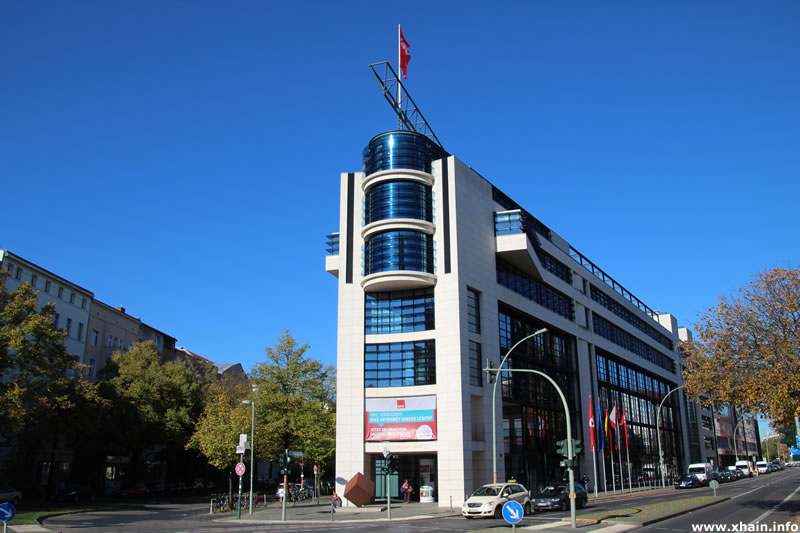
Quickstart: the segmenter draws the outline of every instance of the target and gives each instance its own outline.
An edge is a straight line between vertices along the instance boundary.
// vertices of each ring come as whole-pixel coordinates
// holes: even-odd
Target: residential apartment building
[[[49,271],[7,250],[0,249],[0,269],[6,270],[9,274],[6,283],[7,290],[12,293],[24,282],[30,283],[34,291],[39,293],[39,309],[51,302],[55,304],[54,320],[57,328],[64,329],[67,335],[65,342],[68,353],[77,355],[82,363],[88,363],[86,352],[89,319],[94,297],[92,292]]]
[[[363,170],[341,174],[339,231],[330,235],[325,269],[338,278],[337,490],[358,471],[375,481],[375,499],[386,498],[385,451],[399,455],[399,474],[389,476],[389,491],[399,497],[399,484],[407,477],[416,486],[429,486],[440,505],[460,505],[467,494],[483,483],[514,478],[533,490],[564,475],[555,443],[566,436],[566,418],[559,395],[545,378],[521,372],[502,374],[493,411],[492,386],[483,369],[488,365],[497,367],[516,342],[544,327],[548,330],[515,347],[504,368],[542,370],[558,383],[569,406],[572,435],[586,444],[574,472],[593,474],[592,454],[588,446],[590,397],[594,414],[625,411],[628,431],[628,452],[597,452],[599,482],[610,487],[635,480],[658,464],[659,443],[671,474],[684,471],[689,456],[686,405],[678,394],[670,395],[659,414],[656,409],[667,393],[682,384],[677,349],[679,334],[676,318],[656,312],[497,187],[423,134],[394,130],[375,136],[363,151]],[[493,448],[498,468],[493,472]]]
[[[90,368],[90,377],[96,377],[96,371],[106,366],[115,352],[120,351],[124,352],[130,349],[134,343],[145,341],[152,341],[164,360],[174,360],[176,339],[144,323],[140,319],[127,314],[124,307],[120,306],[115,308],[98,300],[94,300],[89,320],[89,330],[88,341],[86,345],[86,363]]]

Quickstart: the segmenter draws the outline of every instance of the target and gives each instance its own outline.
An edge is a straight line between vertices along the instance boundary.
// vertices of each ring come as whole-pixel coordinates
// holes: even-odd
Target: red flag
[[[626,448],[627,451],[628,449],[628,444],[627,423],[625,415],[624,406],[623,404],[622,408],[622,412],[620,421],[620,425],[623,429],[624,433]]]
[[[609,415],[609,422],[612,427],[612,428],[616,429],[617,427],[617,417],[616,406],[615,404]]]
[[[403,35],[401,27],[399,25],[399,36],[400,58],[400,67],[402,71],[404,80],[407,76],[407,67],[411,57],[409,49],[410,49],[410,45],[408,43],[405,39]]]
[[[595,426],[596,422],[593,413],[593,409],[592,404],[591,397],[590,395],[589,402],[589,419],[590,437],[591,449],[593,453],[595,449]]]

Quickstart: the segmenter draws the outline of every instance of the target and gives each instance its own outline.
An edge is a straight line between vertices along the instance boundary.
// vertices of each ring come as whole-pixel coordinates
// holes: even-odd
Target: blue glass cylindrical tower
[[[363,151],[363,166],[365,181],[364,224],[371,227],[370,234],[365,238],[364,257],[364,276],[382,272],[401,271],[415,271],[434,274],[433,249],[433,215],[432,182],[433,161],[447,157],[447,153],[427,136],[413,131],[397,130],[382,133],[373,137]],[[387,228],[384,232],[381,221],[411,219],[399,227]],[[429,224],[411,223],[419,220]]]

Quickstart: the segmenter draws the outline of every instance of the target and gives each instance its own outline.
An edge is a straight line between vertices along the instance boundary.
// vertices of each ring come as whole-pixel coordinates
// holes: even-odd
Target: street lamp
[[[661,409],[664,403],[669,396],[674,392],[684,387],[686,385],[684,384],[670,390],[664,397],[659,405],[657,413],[657,436],[659,452],[659,458],[662,482],[662,488],[666,488],[665,471],[662,447],[661,443],[660,426],[660,421]]]
[[[254,444],[254,424],[255,402],[252,400],[243,400],[242,404],[251,406],[251,438],[250,442],[251,448],[251,457],[250,480],[249,510],[248,514],[253,515],[253,484],[254,462],[255,445]]]
[[[734,450],[737,463],[739,459],[736,443],[736,434],[738,430],[739,425],[743,422],[749,418],[753,418],[754,415],[750,414],[744,416],[739,420],[734,428],[733,434]],[[744,436],[745,448],[747,445],[746,428],[744,431]]]
[[[497,469],[496,438],[496,392],[499,374],[495,379],[492,394],[492,454],[493,476],[493,483],[497,483]],[[543,328],[523,338],[515,344],[508,351],[500,363],[499,368],[502,368],[506,360],[517,346],[529,339],[547,332],[547,328]]]

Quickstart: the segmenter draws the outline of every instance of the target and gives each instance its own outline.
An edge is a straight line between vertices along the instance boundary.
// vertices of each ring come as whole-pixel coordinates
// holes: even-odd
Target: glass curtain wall
[[[506,476],[514,479],[534,491],[551,482],[560,481],[565,472],[558,465],[562,458],[556,454],[556,441],[566,438],[566,421],[560,397],[549,382],[540,376],[528,373],[501,374],[503,409],[504,449]],[[517,347],[507,361],[505,368],[534,369],[546,373],[557,382],[564,393],[570,408],[573,438],[581,439],[577,399],[575,394],[576,380],[575,342],[574,337],[558,331],[548,325],[516,309],[499,304],[500,355],[504,356],[517,341],[543,327],[548,327],[548,332],[533,338]]]
[[[596,355],[599,403],[602,409],[602,422],[599,429],[603,430],[606,413],[616,406],[618,418],[624,409],[628,432],[627,454],[624,432],[620,427],[619,443],[615,430],[611,436],[606,435],[603,457],[606,464],[607,484],[611,489],[611,473],[615,472],[615,483],[619,489],[619,460],[621,454],[624,485],[628,486],[628,456],[630,457],[631,477],[634,484],[659,483],[658,439],[656,433],[656,420],[659,403],[674,385],[641,370],[629,363],[597,348]],[[681,431],[678,404],[680,394],[672,394],[662,406],[660,426],[661,440],[668,475],[671,479],[682,471],[683,455],[680,437]],[[613,463],[609,450],[614,449]],[[618,446],[622,454],[616,452]]]

